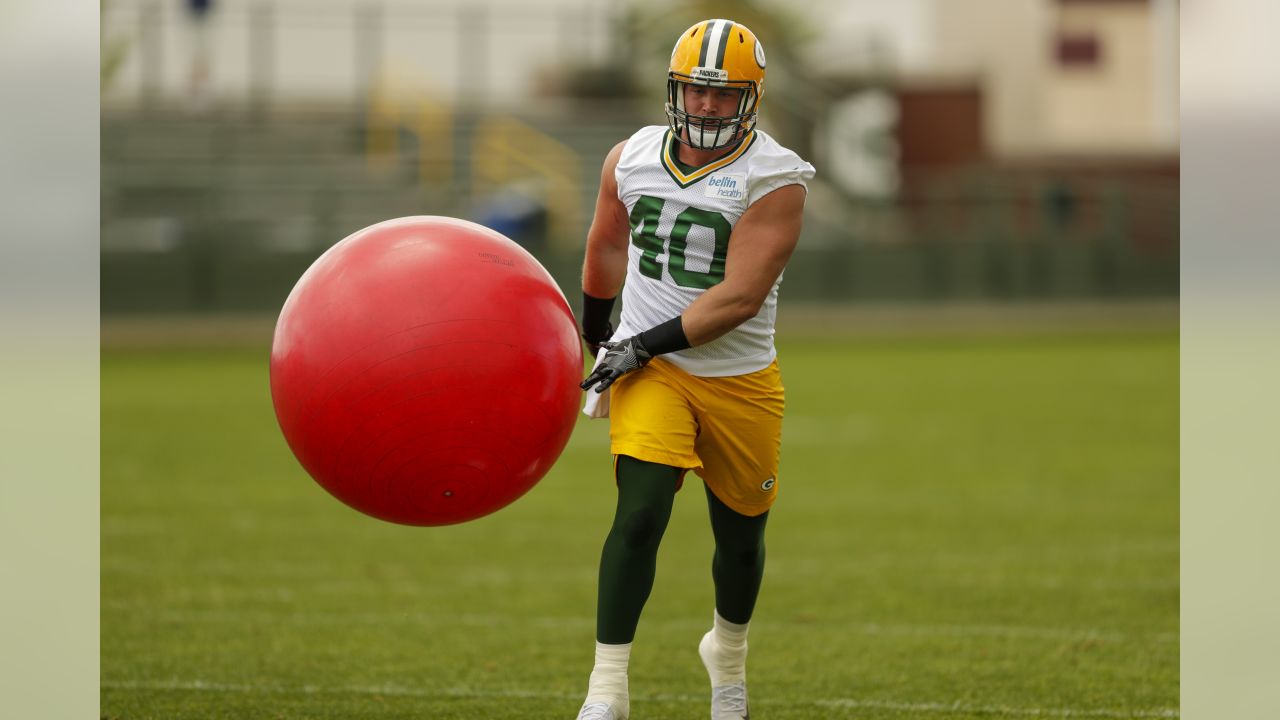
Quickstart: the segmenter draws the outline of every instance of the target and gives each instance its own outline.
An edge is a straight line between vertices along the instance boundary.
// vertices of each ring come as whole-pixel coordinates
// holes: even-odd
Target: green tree
[[[100,0],[100,50],[101,54],[100,73],[100,85],[102,89],[106,89],[116,76],[120,67],[127,56],[131,45],[128,38],[117,36],[108,38],[106,28],[107,0]]]

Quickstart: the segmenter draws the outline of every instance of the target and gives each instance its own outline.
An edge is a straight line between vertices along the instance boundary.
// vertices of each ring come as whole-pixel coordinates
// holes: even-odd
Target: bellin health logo
[[[704,193],[705,197],[733,199],[743,199],[745,195],[743,175],[729,174],[722,175],[711,175],[708,179]]]

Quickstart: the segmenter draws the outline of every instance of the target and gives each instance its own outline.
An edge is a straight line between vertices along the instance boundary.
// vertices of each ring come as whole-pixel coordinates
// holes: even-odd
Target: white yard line
[[[488,627],[518,624],[534,627],[593,627],[595,620],[592,616],[534,616],[517,619],[507,615],[485,614],[433,614],[413,612],[317,612],[300,613],[283,609],[278,612],[267,610],[163,610],[149,604],[107,601],[102,603],[102,610],[135,613],[146,610],[145,620],[184,623],[261,623],[299,625],[371,625],[405,623],[432,626],[458,625]],[[826,630],[872,636],[943,637],[982,637],[1016,639],[1076,640],[1114,642],[1148,641],[1162,643],[1178,643],[1180,634],[1174,632],[1132,633],[1094,628],[1043,627],[987,624],[975,625],[953,624],[892,624],[845,622],[804,623],[775,620],[757,622],[755,628],[813,626],[821,625]],[[656,621],[647,624],[699,628],[706,623],[691,619]]]
[[[496,699],[523,698],[575,701],[580,696],[544,691],[506,690],[477,690],[465,688],[415,688],[399,686],[343,686],[327,687],[311,685],[294,686],[234,684],[195,680],[137,681],[105,681],[99,683],[102,688],[120,690],[185,691],[241,694],[360,695],[435,698]],[[786,701],[754,700],[753,704],[769,706],[804,704],[833,709],[881,709],[921,713],[961,713],[1026,717],[1063,718],[1179,718],[1179,710],[1166,708],[1158,709],[1126,710],[1106,708],[1047,708],[974,705],[962,703],[934,703],[845,698],[818,698],[800,702]],[[708,697],[701,695],[663,695],[632,695],[632,702],[705,703]]]
[[[883,709],[922,713],[937,713],[944,712],[1004,716],[1062,718],[1179,718],[1179,711],[1174,708],[1135,710],[1067,708],[1035,708],[977,705],[970,705],[958,702],[952,704],[938,703],[914,703],[872,700],[842,699],[819,699],[811,702],[817,705],[830,708],[865,709]]]

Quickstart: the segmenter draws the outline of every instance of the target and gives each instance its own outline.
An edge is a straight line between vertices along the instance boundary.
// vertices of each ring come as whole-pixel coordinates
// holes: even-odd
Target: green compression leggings
[[[653,586],[658,548],[669,520],[680,473],[679,468],[640,461],[627,456],[619,456],[617,467],[618,501],[613,524],[604,546],[600,567],[597,616],[597,641],[608,644],[632,643],[641,613]],[[750,620],[762,580],[765,556],[764,535],[768,512],[754,518],[740,515],[726,506],[707,489],[706,493],[715,545],[712,567],[717,612],[729,622],[745,623]]]

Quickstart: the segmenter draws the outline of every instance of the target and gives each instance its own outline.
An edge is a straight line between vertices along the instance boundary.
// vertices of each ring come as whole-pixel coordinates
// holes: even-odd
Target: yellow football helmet
[[[673,48],[668,77],[668,100],[666,110],[672,130],[679,140],[694,148],[708,150],[730,147],[742,141],[756,124],[758,107],[763,93],[766,60],[763,48],[754,34],[743,25],[724,19],[712,19],[699,22],[682,33]],[[742,91],[736,116],[721,118],[690,114],[685,108],[684,89],[686,85],[738,88]]]

